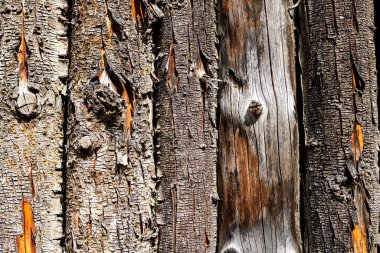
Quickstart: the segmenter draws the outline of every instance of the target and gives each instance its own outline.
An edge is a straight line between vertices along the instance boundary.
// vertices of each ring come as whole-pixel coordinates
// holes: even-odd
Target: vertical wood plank
[[[244,1],[226,0],[220,2],[220,10],[218,26],[221,40],[220,55],[220,76],[224,84],[220,87],[219,155],[219,169],[218,180],[221,202],[219,222],[219,251],[224,253],[237,252],[301,252],[299,213],[299,162],[298,133],[295,98],[296,94],[295,63],[292,21],[288,11],[292,1]]]

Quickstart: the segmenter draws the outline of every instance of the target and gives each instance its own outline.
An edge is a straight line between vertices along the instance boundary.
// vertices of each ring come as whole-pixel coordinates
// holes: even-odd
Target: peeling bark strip
[[[66,21],[67,1],[62,0],[52,1],[43,1],[25,0],[23,9],[23,1],[2,0],[0,7],[0,18],[1,22],[0,35],[0,161],[0,183],[0,252],[17,252],[16,240],[19,235],[25,235],[17,241],[23,241],[26,247],[31,246],[29,229],[25,227],[27,223],[31,224],[34,236],[36,252],[62,252],[60,244],[63,237],[62,224],[62,173],[61,169],[63,136],[62,132],[63,116],[61,97],[64,92],[64,86],[60,80],[64,80],[67,75],[68,68],[67,55],[67,25]],[[28,222],[31,216],[29,203],[23,201],[23,212],[20,204],[23,200],[23,196],[33,204],[34,221],[35,226]],[[18,252],[24,252],[21,245]],[[22,219],[24,213],[24,230]]]
[[[305,226],[304,239],[306,252],[375,252],[377,246],[380,242],[379,232],[380,198],[379,190],[378,145],[378,119],[376,67],[374,41],[374,13],[372,0],[356,1],[317,1],[305,0],[302,5],[303,25],[302,29],[303,55],[303,67],[304,119],[307,153],[307,167],[305,173],[304,201],[305,205]]]
[[[224,84],[220,87],[219,167],[218,182],[221,201],[219,221],[219,252],[225,253],[262,252],[301,252],[301,246],[299,218],[299,169],[298,134],[295,107],[296,88],[292,21],[288,11],[292,1],[275,0],[271,1],[265,0],[253,1],[227,0],[220,3],[219,30],[221,40],[220,55],[220,76]]]
[[[216,252],[217,222],[217,203],[216,174],[217,146],[216,114],[217,76],[216,24],[215,1],[162,1],[163,6],[159,6],[165,14],[161,23],[154,28],[157,51],[156,64],[160,81],[156,86],[156,143],[157,170],[161,178],[158,184],[157,209],[157,222],[160,227],[159,246],[159,252]],[[200,54],[204,56],[204,68],[208,70],[201,73],[199,65]],[[202,82],[206,83],[210,86],[203,100]]]
[[[71,64],[69,82],[70,96],[68,126],[68,146],[66,248],[67,252],[85,253],[92,252],[156,252],[158,231],[154,218],[156,175],[153,153],[153,113],[152,96],[153,82],[151,77],[153,62],[151,27],[155,18],[152,5],[141,9],[144,13],[138,13],[143,18],[137,27],[130,0],[112,1],[96,0],[74,0],[73,9],[71,44]]]

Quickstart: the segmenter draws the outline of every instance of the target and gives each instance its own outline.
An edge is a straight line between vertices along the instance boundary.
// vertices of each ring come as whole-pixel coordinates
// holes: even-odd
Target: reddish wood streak
[[[132,15],[135,23],[138,27],[139,22],[138,21],[138,16],[140,16],[142,20],[143,23],[144,21],[144,10],[143,12],[144,7],[143,2],[142,4],[141,0],[132,0],[131,3]]]
[[[37,232],[37,229],[34,222],[34,218],[31,204],[24,198],[23,197],[22,203],[23,225],[23,235],[19,236],[16,241],[18,253],[35,253],[36,251],[36,247],[35,240]]]
[[[22,11],[22,31],[20,43],[18,49],[18,54],[17,52],[19,64],[19,75],[20,83],[24,84],[25,86],[28,81],[28,68],[26,58],[27,60],[28,54],[28,49],[25,38],[25,21],[24,6],[23,4]]]

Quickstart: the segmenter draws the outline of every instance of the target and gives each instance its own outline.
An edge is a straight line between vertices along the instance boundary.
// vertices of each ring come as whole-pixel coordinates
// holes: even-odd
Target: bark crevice
[[[63,177],[62,186],[62,216],[62,222],[63,236],[61,239],[60,244],[63,249],[67,248],[66,247],[67,216],[66,215],[67,209],[67,205],[66,201],[67,197],[67,173],[68,151],[67,147],[68,141],[68,129],[69,107],[69,102],[70,90],[68,89],[69,81],[69,71],[71,68],[71,53],[72,43],[71,39],[73,27],[72,22],[73,8],[74,0],[67,0],[67,5],[68,3],[66,14],[66,21],[68,25],[67,30],[68,48],[67,57],[68,63],[68,67],[67,76],[59,79],[65,86],[65,94],[61,94],[62,101],[63,115],[63,119],[62,128],[63,134],[62,157],[62,179]]]

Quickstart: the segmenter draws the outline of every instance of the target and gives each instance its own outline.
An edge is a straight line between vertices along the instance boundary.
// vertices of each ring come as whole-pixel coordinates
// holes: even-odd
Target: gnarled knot
[[[85,88],[86,103],[89,109],[94,112],[95,115],[100,119],[106,122],[116,123],[118,118],[122,119],[121,114],[125,106],[121,97],[109,88],[109,87],[102,85],[97,84],[99,83],[91,83]]]

